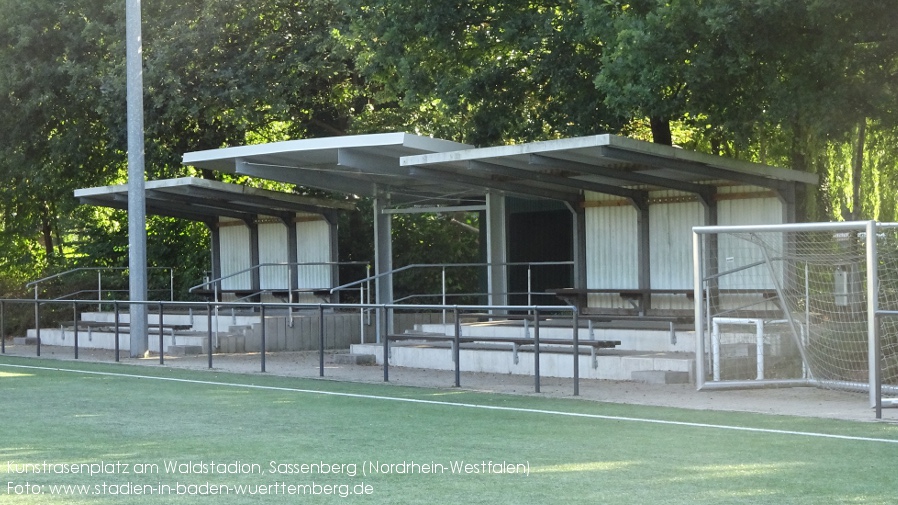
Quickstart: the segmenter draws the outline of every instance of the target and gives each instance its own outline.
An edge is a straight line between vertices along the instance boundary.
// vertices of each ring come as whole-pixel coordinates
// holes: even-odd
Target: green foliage
[[[898,96],[894,84],[898,69],[898,36],[893,27],[894,1],[686,0],[567,0],[434,2],[429,0],[266,0],[248,4],[222,0],[149,0],[143,6],[143,29],[147,172],[150,179],[197,174],[179,164],[183,152],[276,140],[380,131],[413,131],[483,146],[609,132],[651,140],[660,126],[669,127],[673,142],[686,148],[818,173],[823,185],[806,199],[810,219],[898,218],[898,169]],[[127,252],[125,213],[81,207],[72,195],[75,188],[125,182],[126,153],[124,3],[83,0],[0,0],[0,185],[0,288],[13,295],[26,280],[75,266],[125,265]],[[397,264],[465,261],[471,234],[439,217],[395,218]],[[151,218],[148,231],[151,264],[185,266],[181,288],[197,280],[208,264],[207,231],[201,225]],[[369,202],[361,200],[359,214],[342,215],[340,246],[342,260],[372,260]],[[237,178],[236,182],[264,186],[268,183]],[[203,177],[233,178],[204,172]]]
[[[618,118],[607,113],[591,81],[599,69],[600,43],[583,35],[581,14],[575,1],[545,1],[527,2],[499,1],[449,2],[380,0],[364,3],[362,16],[354,26],[360,47],[360,67],[384,109],[402,111],[408,114],[404,127],[477,145],[487,145],[606,132],[619,126]]]

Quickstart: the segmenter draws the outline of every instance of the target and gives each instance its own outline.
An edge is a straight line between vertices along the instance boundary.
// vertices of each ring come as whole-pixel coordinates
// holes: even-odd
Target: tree
[[[861,4],[836,0],[797,2],[784,0],[686,1],[639,0],[631,2],[613,1],[597,4],[584,2],[584,15],[593,35],[607,41],[602,70],[595,80],[611,110],[636,118],[645,117],[683,121],[693,127],[692,146],[709,139],[708,150],[760,161],[773,161],[796,169],[821,172],[828,144],[854,145],[853,177],[843,178],[856,184],[850,199],[857,204],[846,212],[835,208],[835,215],[859,218],[865,137],[870,125],[895,125],[895,79],[898,68],[896,36],[888,21],[895,2],[877,1]]]
[[[541,0],[524,2],[482,0],[449,2],[378,0],[364,5],[354,33],[360,47],[360,68],[375,99],[375,113],[395,115],[396,109],[406,115],[401,126],[477,145],[487,145],[608,132],[619,127],[618,117],[609,114],[591,81],[599,68],[600,44],[584,36],[581,16],[574,1]]]

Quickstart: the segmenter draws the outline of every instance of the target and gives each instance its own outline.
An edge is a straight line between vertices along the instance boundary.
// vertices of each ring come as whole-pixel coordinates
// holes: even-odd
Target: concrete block
[[[37,345],[37,337],[13,337],[13,345]]]
[[[167,353],[173,356],[178,356],[197,355],[203,353],[203,346],[199,345],[170,345],[167,349]]]
[[[376,365],[376,357],[372,354],[335,354],[334,359],[335,363],[339,364],[362,365]]]
[[[634,371],[631,376],[633,381],[642,382],[653,384],[685,384],[689,383],[689,373],[681,371],[659,370],[643,370],[641,371]]]

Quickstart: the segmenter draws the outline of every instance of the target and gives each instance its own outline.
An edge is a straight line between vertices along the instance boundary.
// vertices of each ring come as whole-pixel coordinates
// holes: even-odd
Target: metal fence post
[[[207,328],[208,350],[208,368],[211,369],[213,368],[213,343],[212,320],[212,304],[207,301]]]
[[[574,396],[579,396],[579,319],[579,309],[575,306],[572,312],[573,328],[573,349],[574,359],[573,366]]]
[[[119,344],[120,332],[119,327],[120,323],[120,319],[119,304],[117,300],[113,300],[114,314],[114,342],[115,362],[119,362],[120,342]]]
[[[319,337],[319,376],[324,378],[324,357],[325,335],[324,313],[322,304],[318,304],[318,309],[319,323],[318,321]]]
[[[454,344],[453,349],[455,365],[455,386],[460,388],[460,323],[459,310],[456,305],[454,308]]]
[[[378,332],[381,336],[383,348],[383,370],[384,382],[389,382],[389,337],[388,332],[384,331],[384,328],[387,324],[387,311],[386,306],[380,306],[378,313],[380,316],[378,324]]]
[[[535,384],[535,392],[540,393],[540,348],[539,337],[540,339],[539,330],[540,327],[539,322],[539,309],[534,307],[534,362]]]
[[[41,337],[40,332],[39,309],[40,304],[36,298],[34,309],[35,324],[36,346],[36,356],[40,357],[41,353]],[[37,296],[37,293],[34,295]]]
[[[79,359],[79,338],[78,321],[77,302],[73,302],[74,334],[74,359]]]
[[[0,353],[5,354],[5,342],[6,338],[5,325],[5,321],[4,302],[0,299]]]
[[[261,331],[261,372],[266,372],[266,323],[265,319],[266,307],[263,303],[260,307]]]
[[[163,320],[162,312],[163,310],[163,306],[161,302],[159,304],[159,315],[158,320],[159,326],[159,330],[158,334],[159,338],[159,359],[160,365],[164,365],[164,345]],[[131,326],[132,331],[133,330],[133,326]],[[132,336],[133,339],[133,333]]]

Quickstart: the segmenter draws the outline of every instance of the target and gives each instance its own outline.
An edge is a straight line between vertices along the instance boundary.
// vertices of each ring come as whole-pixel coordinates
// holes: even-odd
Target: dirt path
[[[738,411],[862,421],[875,421],[873,409],[869,408],[866,394],[824,390],[810,387],[727,391],[696,391],[692,385],[659,385],[620,381],[580,380],[580,398],[585,400],[706,410]],[[574,398],[572,379],[541,378],[541,393],[534,393],[534,377],[528,376],[475,373],[462,373],[461,382],[462,389],[488,392],[555,397]],[[266,374],[273,375],[319,378],[318,352],[278,352],[266,354]],[[453,388],[454,373],[425,369],[390,367],[390,384],[395,385],[443,388]],[[383,384],[383,368],[378,366],[347,365],[334,363],[333,353],[325,356],[325,379]],[[261,374],[261,356],[257,353],[245,354],[217,354],[213,356],[213,370],[252,374]],[[187,369],[208,370],[208,356],[165,357],[165,366]],[[42,346],[42,358],[69,360],[74,358],[72,348]],[[81,350],[78,358],[83,361],[114,362],[112,351]],[[35,346],[8,345],[6,355],[35,357]],[[137,366],[160,366],[158,356],[144,359],[133,359],[122,356],[121,363]],[[898,422],[898,409],[883,409],[883,421]]]

